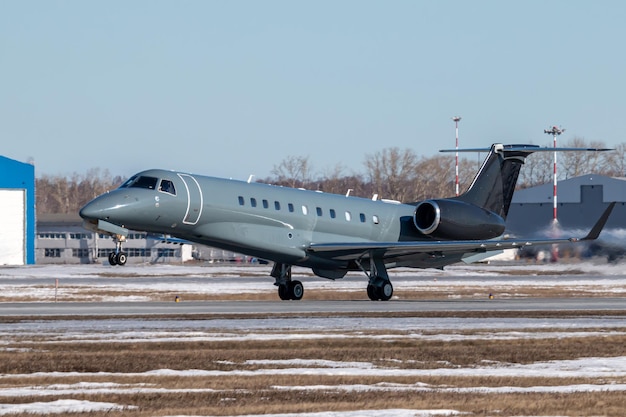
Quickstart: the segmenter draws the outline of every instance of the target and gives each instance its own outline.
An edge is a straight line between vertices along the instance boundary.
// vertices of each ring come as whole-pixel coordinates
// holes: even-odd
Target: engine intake
[[[495,213],[472,204],[452,199],[439,199],[437,200],[426,200],[417,204],[413,218],[415,227],[421,234],[430,236],[435,239],[448,240],[481,240],[494,238],[502,235],[505,229],[505,220]]]

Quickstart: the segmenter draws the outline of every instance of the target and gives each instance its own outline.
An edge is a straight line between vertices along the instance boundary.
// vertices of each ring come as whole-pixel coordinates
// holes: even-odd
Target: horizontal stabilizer
[[[536,152],[573,151],[610,151],[615,149],[609,148],[596,148],[562,147],[540,147],[536,145],[505,145],[501,148],[508,152],[528,152],[532,153]],[[470,148],[448,149],[443,149],[438,152],[488,152],[492,149],[491,148]]]
[[[611,202],[607,208],[590,231],[584,238],[580,239],[581,241],[588,240],[594,240],[598,238],[608,219],[616,203],[617,202]]]

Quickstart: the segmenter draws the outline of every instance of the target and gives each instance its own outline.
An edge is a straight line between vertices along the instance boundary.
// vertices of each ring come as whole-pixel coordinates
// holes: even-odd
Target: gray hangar
[[[616,178],[593,174],[589,174],[561,181],[557,185],[557,217],[559,226],[563,230],[586,230],[590,228],[604,211],[610,202],[618,202],[613,211],[606,225],[606,229],[626,229],[626,178]],[[515,191],[507,219],[507,232],[514,235],[523,236],[542,232],[550,229],[553,222],[553,183],[549,183],[538,186]]]

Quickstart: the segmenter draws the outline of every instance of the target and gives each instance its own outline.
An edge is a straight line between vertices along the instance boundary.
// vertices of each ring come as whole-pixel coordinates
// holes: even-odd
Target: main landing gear
[[[369,264],[365,267],[359,262],[356,263],[369,278],[367,289],[367,294],[370,300],[375,301],[387,301],[391,299],[393,295],[393,287],[389,279],[385,265],[382,259],[378,259],[370,256]],[[302,299],[304,292],[303,284],[297,280],[292,280],[291,271],[291,265],[276,262],[273,267],[270,275],[275,278],[275,285],[278,286],[278,294],[281,300],[298,300]]]
[[[369,269],[364,268],[358,261],[357,264],[368,277],[369,279],[367,290],[368,297],[373,301],[387,301],[391,299],[393,295],[393,287],[389,279],[386,268],[382,259],[378,259],[374,257],[370,257],[369,265]]]
[[[303,284],[297,280],[292,280],[291,275],[291,265],[282,264],[277,262],[274,265],[272,269],[271,276],[275,278],[275,285],[278,286],[278,294],[281,300],[298,300],[302,299],[304,292]]]
[[[127,255],[122,249],[122,242],[125,241],[125,237],[121,235],[112,236],[116,246],[115,252],[109,253],[108,258],[109,264],[113,266],[118,265],[122,266],[126,264],[127,260]]]

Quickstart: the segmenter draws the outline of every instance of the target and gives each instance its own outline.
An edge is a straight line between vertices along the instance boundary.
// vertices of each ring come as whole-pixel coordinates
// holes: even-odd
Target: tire
[[[378,289],[378,292],[382,301],[387,301],[391,299],[393,295],[393,287],[390,281],[384,281]]]
[[[367,289],[367,294],[369,299],[373,301],[377,301],[378,299],[376,295],[376,288],[374,285],[370,284],[368,284]]]
[[[293,300],[301,300],[303,296],[304,292],[304,288],[302,283],[297,280],[293,280],[295,281],[291,281],[289,288],[290,290],[290,298]]]
[[[391,299],[393,295],[393,287],[390,281],[381,278],[377,278],[373,284],[369,284],[367,289],[368,297],[373,301],[381,300],[383,301],[387,301]]]
[[[278,287],[278,294],[280,299],[283,300],[289,300],[290,298],[289,284],[280,284]]]
[[[118,265],[122,266],[126,264],[127,260],[127,255],[123,252],[119,252],[119,253],[115,255],[115,260]]]
[[[112,252],[110,254],[109,252],[108,258],[109,264],[113,266],[117,265],[116,258],[116,254]]]

